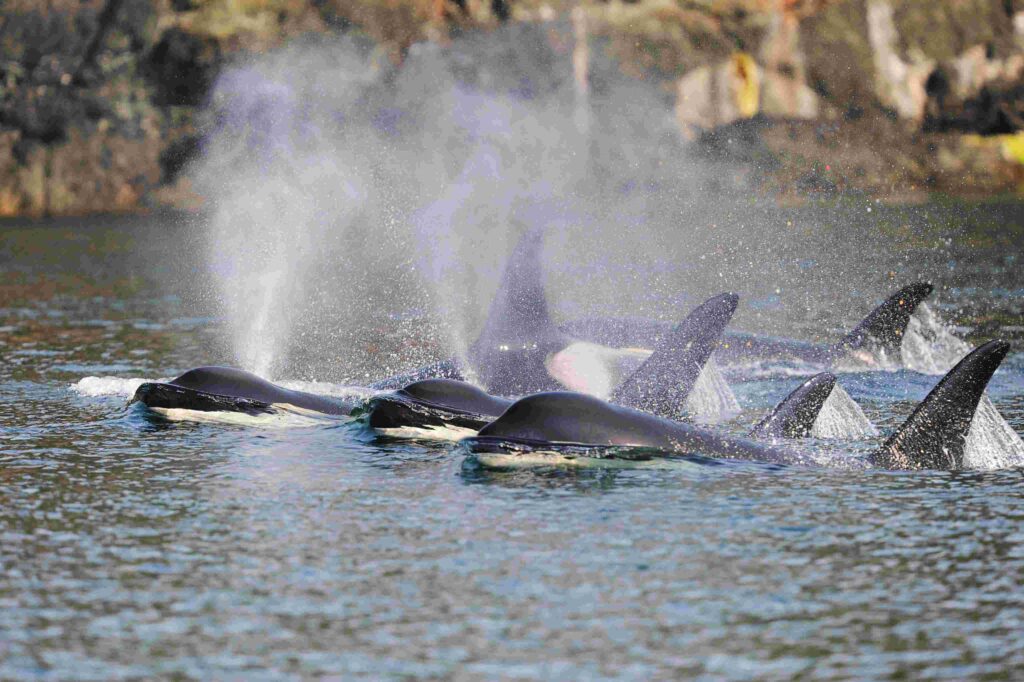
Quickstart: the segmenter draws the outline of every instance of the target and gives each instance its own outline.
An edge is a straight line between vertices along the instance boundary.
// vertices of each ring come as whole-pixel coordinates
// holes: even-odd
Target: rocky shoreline
[[[889,0],[711,0],[570,3],[419,0],[360,2],[333,0],[164,1],[118,0],[21,0],[7,4],[0,31],[0,216],[69,215],[203,206],[188,170],[214,125],[206,103],[219,74],[228,67],[295,41],[354,35],[385,69],[401,71],[411,48],[425,40],[444,46],[511,25],[526,27],[545,41],[552,59],[566,62],[583,101],[611,71],[657,91],[678,122],[678,149],[733,168],[737,186],[788,201],[859,192],[887,201],[915,201],[936,193],[975,196],[1019,193],[1024,181],[1024,3],[990,0],[894,3]]]

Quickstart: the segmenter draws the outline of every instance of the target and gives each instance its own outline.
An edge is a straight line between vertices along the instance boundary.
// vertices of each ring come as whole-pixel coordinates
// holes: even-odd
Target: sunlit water
[[[622,469],[551,468],[498,473],[478,469],[451,443],[378,438],[347,421],[281,411],[267,423],[205,423],[157,418],[125,402],[142,378],[168,378],[189,367],[230,360],[215,301],[205,302],[209,275],[188,252],[189,230],[149,220],[5,226],[0,247],[4,276],[0,309],[0,678],[278,678],[283,676],[525,678],[750,678],[1011,677],[1024,667],[1020,630],[1024,615],[1024,484],[1021,470],[907,473],[684,462],[674,467]],[[975,337],[1020,337],[1021,314],[1014,269],[1001,270],[991,252],[977,250],[976,261],[953,253],[912,273],[957,286],[943,292],[938,310]],[[937,381],[935,374],[894,368],[840,373],[840,384],[881,435],[820,432],[807,445],[831,462],[861,457],[892,431]],[[744,379],[725,371],[740,414],[714,427],[742,434],[807,375],[801,368],[778,367]],[[348,396],[360,377],[384,371],[368,345],[329,349],[330,361],[285,378],[290,387]],[[768,312],[799,336],[832,335],[856,319],[864,294],[829,288],[815,311],[772,304]],[[1024,430],[1024,357],[1019,341],[989,387],[990,402],[1017,434]],[[381,318],[374,318],[373,341],[382,353],[400,353],[404,339],[390,348]],[[754,281],[732,286],[752,306],[763,300]],[[878,255],[871,268],[900,267],[905,251]],[[971,265],[946,270],[949,257]]]

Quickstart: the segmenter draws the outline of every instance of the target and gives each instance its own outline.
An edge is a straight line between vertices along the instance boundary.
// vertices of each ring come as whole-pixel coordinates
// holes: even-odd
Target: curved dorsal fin
[[[996,339],[977,348],[964,358],[949,372],[917,407],[906,421],[870,458],[874,464],[892,469],[958,469],[962,467],[965,441],[980,399],[991,377],[1009,351],[1009,343]]]
[[[861,347],[870,339],[890,351],[899,349],[910,317],[919,305],[933,290],[934,286],[926,282],[917,282],[904,287],[892,295],[870,313],[849,333],[830,349],[832,354],[837,356],[849,350]]]
[[[612,393],[612,402],[666,417],[677,417],[685,414],[684,405],[706,363],[717,346],[720,337],[736,309],[739,296],[731,293],[723,293],[709,299],[694,310],[659,342],[651,356]]]
[[[837,380],[835,375],[826,372],[815,375],[802,384],[784,399],[759,423],[748,433],[749,437],[767,439],[784,437],[789,438],[800,438],[808,435],[826,400],[832,392]]]

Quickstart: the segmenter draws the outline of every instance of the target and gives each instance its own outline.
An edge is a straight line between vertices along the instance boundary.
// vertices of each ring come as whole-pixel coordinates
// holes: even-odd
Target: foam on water
[[[866,416],[861,408],[840,385],[836,384],[823,406],[811,429],[811,436],[824,439],[859,439],[878,436],[879,432]]]
[[[1024,465],[1024,443],[1016,432],[1004,419],[987,395],[983,395],[973,419],[966,442],[963,464],[965,468],[988,470],[1014,467]]]
[[[740,411],[740,406],[736,397],[712,357],[708,361],[698,378],[693,390],[687,399],[685,407],[687,411],[697,421],[708,423],[722,421],[737,415]]]
[[[80,395],[88,397],[115,396],[131,397],[141,384],[149,382],[165,382],[170,380],[165,378],[161,379],[131,378],[89,376],[81,379],[77,382],[70,384],[69,388]]]
[[[954,335],[952,331],[927,304],[921,303],[911,317],[908,324],[901,348],[902,364],[908,369],[926,374],[937,375],[945,374],[971,350],[969,345]]]

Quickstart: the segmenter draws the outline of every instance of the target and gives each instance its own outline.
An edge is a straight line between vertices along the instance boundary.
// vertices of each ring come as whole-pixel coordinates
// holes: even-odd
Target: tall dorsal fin
[[[666,417],[680,417],[685,415],[685,403],[706,363],[717,346],[720,337],[735,311],[738,303],[738,295],[724,292],[708,300],[695,309],[658,343],[651,356],[615,390],[611,398],[612,402]]]
[[[1009,343],[996,339],[978,347],[964,358],[949,372],[917,407],[906,421],[870,458],[874,464],[892,469],[958,469],[962,467],[965,441],[980,399],[991,377],[1009,351]]]
[[[476,342],[477,346],[498,346],[524,342],[536,342],[554,337],[561,339],[563,335],[552,322],[543,285],[542,256],[544,228],[534,228],[525,233],[513,250],[506,264],[500,284],[491,303],[483,329]]]
[[[831,351],[834,356],[838,356],[852,349],[859,348],[870,340],[890,351],[899,349],[910,317],[919,305],[933,290],[934,286],[926,282],[917,282],[904,287],[892,295],[870,313],[849,333],[839,342],[833,346]]]
[[[549,353],[563,349],[570,341],[552,322],[544,292],[541,257],[544,232],[542,228],[533,228],[522,237],[510,256],[481,333],[469,350],[468,356],[475,378],[491,394],[510,396],[557,388],[558,384],[547,372],[545,361]]]
[[[808,435],[826,400],[832,392],[837,380],[835,375],[826,372],[815,375],[802,384],[777,405],[772,412],[753,428],[748,435],[753,438],[769,439],[782,437],[789,438],[802,438]]]

